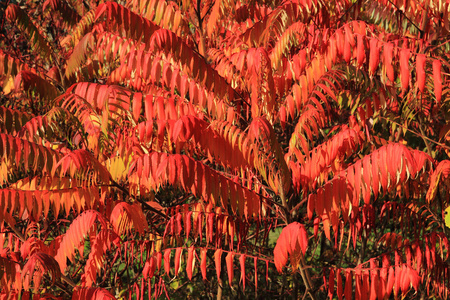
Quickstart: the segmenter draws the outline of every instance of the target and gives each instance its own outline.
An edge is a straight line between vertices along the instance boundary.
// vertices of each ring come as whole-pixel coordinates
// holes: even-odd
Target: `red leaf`
[[[307,209],[307,215],[309,219],[312,219],[314,211],[316,208],[316,197],[313,196],[313,194],[311,194],[308,196]]]
[[[369,279],[369,271],[366,270],[362,272],[362,289],[361,293],[363,297],[361,298],[366,299],[367,299],[369,295],[370,286]]]
[[[364,62],[365,58],[365,36],[361,35],[362,34],[357,34],[357,63],[360,68]]]
[[[97,276],[98,272],[104,267],[105,258],[104,260],[104,254],[107,250],[111,250],[111,243],[117,243],[120,238],[111,230],[107,229],[103,229],[93,240],[93,242],[91,238],[91,249],[88,260],[86,262],[85,270],[82,276],[83,281],[85,286],[91,286],[96,283]],[[81,240],[81,244],[80,246],[84,248],[84,240]],[[80,256],[83,257],[83,256],[80,252]]]
[[[300,257],[305,254],[308,246],[308,238],[307,233],[305,228],[301,223],[294,222],[283,228],[283,229],[277,241],[274,251],[274,262],[277,269],[280,274],[284,266],[286,265],[288,257],[290,257],[291,262],[294,272],[298,267]]]
[[[370,204],[371,192],[371,184],[370,186],[372,172],[373,171],[369,169],[372,167],[370,162],[369,157],[365,157],[362,162],[363,166],[363,175],[364,183],[361,187],[364,192],[363,197],[365,204]]]
[[[183,227],[181,223],[182,223],[182,214],[180,213],[178,213],[176,217],[176,235],[179,236],[181,235],[181,230],[182,232]]]
[[[307,61],[306,54],[307,54],[305,49],[303,49],[299,51],[298,56],[299,61],[298,66],[299,64],[298,76],[299,76],[304,72],[306,65]]]
[[[221,267],[221,258],[223,250],[221,249],[217,249],[214,255],[215,263],[216,272],[218,280],[220,281]]]
[[[207,250],[206,248],[202,248],[201,251],[201,262],[200,267],[203,279],[204,280],[206,281],[207,280],[206,271],[206,266]]]
[[[323,228],[325,235],[327,238],[327,239],[331,241],[330,223],[331,223],[327,214],[323,214],[322,216],[322,220]]]
[[[194,212],[190,211],[188,212],[187,213],[185,219],[185,225],[186,239],[188,239],[190,234],[191,228],[191,217],[193,213]]]
[[[346,273],[345,287],[344,294],[346,299],[352,299],[353,290],[352,283],[352,272],[349,270],[347,270]]]
[[[446,160],[442,160],[436,168],[431,176],[430,182],[430,186],[429,186],[426,198],[429,204],[436,196],[436,192],[437,193],[441,178],[442,175],[449,174],[450,172],[450,161]]]
[[[343,55],[344,59],[347,63],[350,63],[352,52],[352,47],[348,39],[346,37],[344,44],[344,51]]]
[[[190,280],[192,280],[193,269],[194,265],[194,257],[195,251],[194,246],[192,246],[188,248],[188,255],[186,265],[186,272],[189,279]]]
[[[74,300],[96,299],[100,299],[104,300],[111,299],[116,299],[110,292],[105,289],[97,287],[98,288],[90,287],[77,287],[74,291],[74,292],[71,299]]]
[[[330,59],[327,59],[327,61],[329,61],[333,63],[333,64],[336,63],[337,55],[337,44],[336,37],[332,35],[329,41],[329,53]],[[328,66],[327,67],[328,69]]]
[[[73,261],[75,253],[76,245],[80,245],[79,244],[83,237],[85,237],[93,225],[96,220],[101,221],[105,228],[106,226],[104,220],[98,212],[93,210],[88,210],[79,215],[72,223],[69,228],[63,236],[61,244],[55,257],[55,259],[59,264],[62,272],[64,272],[67,266],[67,259]]]
[[[406,91],[409,85],[409,79],[410,75],[409,66],[409,62],[410,50],[407,48],[403,48],[400,53],[400,67],[401,77],[402,93]]]
[[[425,78],[426,74],[425,71],[426,55],[424,54],[418,54],[416,58],[416,68],[417,84],[418,88],[422,94],[424,92],[425,82]]]
[[[171,249],[166,249],[164,252],[164,269],[167,275],[170,276],[170,259]]]
[[[233,264],[233,260],[235,255],[233,252],[229,252],[226,257],[226,259],[225,257],[227,269],[228,275],[229,285],[232,286],[232,282],[234,275]]]
[[[183,119],[179,119],[174,123],[172,134],[174,141],[180,140],[181,141],[186,141],[185,126],[183,122]]]
[[[241,276],[243,287],[244,291],[245,289],[245,282],[246,278],[245,271],[245,262],[246,256],[242,254],[239,258],[240,266]]]
[[[210,213],[208,214],[207,223],[207,241],[208,243],[212,243],[213,241],[213,236],[214,232],[213,227],[214,225],[215,215],[214,213]]]
[[[315,201],[316,213],[317,215],[321,216],[324,212],[324,189],[319,189],[317,193],[317,200]]]
[[[133,115],[133,119],[137,122],[139,121],[140,113],[141,115],[142,101],[142,94],[140,93],[136,93],[132,103]]]
[[[369,67],[369,73],[370,75],[374,75],[378,67],[379,62],[379,58],[380,50],[378,46],[378,39],[374,38],[373,37],[370,41],[370,48]]]
[[[152,278],[156,269],[156,260],[154,256],[151,256],[145,264],[144,268],[142,272],[143,273],[143,277],[145,280],[150,279]]]
[[[330,298],[332,300],[333,298],[334,291],[335,277],[334,269],[331,269],[330,272],[329,276],[328,291],[328,295]]]
[[[339,269],[337,269],[337,275],[336,273],[337,279],[337,295],[339,300],[342,300],[343,294],[343,285],[342,281],[341,270]]]
[[[395,272],[393,266],[389,267],[389,271],[388,276],[386,288],[386,295],[389,299],[390,294],[392,293],[395,281]]]
[[[416,291],[418,291],[420,282],[421,282],[421,277],[417,271],[411,268],[408,268],[409,284],[411,284]]]
[[[156,257],[156,263],[158,270],[161,270],[162,258],[162,254],[161,252],[157,252]]]
[[[345,39],[344,34],[340,28],[335,31],[336,40],[336,44],[338,55],[340,55],[342,56],[344,52],[344,47]]]
[[[386,43],[384,46],[383,50],[384,60],[384,64],[386,72],[388,78],[391,82],[392,84],[395,80],[394,75],[394,71],[392,63],[393,53],[393,44],[391,43]]]
[[[279,119],[283,130],[284,130],[286,125],[287,119],[287,113],[286,108],[287,107],[283,106],[281,108],[280,106],[279,113]]]
[[[40,252],[33,254],[24,266],[21,273],[22,280],[24,287],[24,289],[28,290],[31,279],[33,277],[34,285],[34,289],[35,293],[38,289],[43,275],[43,270],[50,272],[52,280],[52,284],[59,280],[61,276],[61,272],[58,264],[56,260],[51,256],[45,253]]]
[[[178,247],[176,250],[175,255],[174,268],[175,266],[175,277],[176,275],[177,277],[180,266],[180,262],[183,248],[182,247]]]
[[[352,55],[352,48],[353,48],[355,44],[353,32],[348,23],[347,22],[344,26],[345,35],[344,52],[344,60],[348,63],[349,63]]]
[[[433,75],[435,91],[435,94],[438,108],[439,108],[441,100],[442,92],[442,88],[441,69],[441,63],[439,60],[435,59],[434,61],[433,59]]]
[[[379,297],[383,299],[386,292],[386,290],[388,279],[388,269],[390,265],[389,259],[387,255],[383,255],[382,260],[382,267],[380,271],[380,279],[378,288],[378,292]]]
[[[421,270],[422,266],[423,254],[421,247],[422,246],[418,243],[420,242],[416,242],[416,256],[415,254],[416,260],[416,268],[417,270]]]
[[[371,267],[370,274],[371,275],[370,282],[371,283],[370,290],[370,300],[376,300],[377,298],[379,282],[379,276],[377,268],[378,267],[376,262],[374,258],[370,259],[370,269]]]
[[[145,216],[143,212],[140,204],[129,204],[126,202],[121,202],[116,205],[111,213],[110,219],[116,233],[120,236],[125,233],[127,233],[133,228],[142,235],[148,228],[148,224]]]
[[[361,268],[359,267],[357,267],[354,273],[355,285],[355,300],[361,300],[365,299],[363,292],[363,286],[361,281],[362,279]]]

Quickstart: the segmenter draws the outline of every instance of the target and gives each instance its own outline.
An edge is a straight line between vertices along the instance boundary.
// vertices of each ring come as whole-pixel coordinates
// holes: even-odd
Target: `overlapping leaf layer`
[[[3,21],[0,34],[0,299],[54,299],[247,298],[375,299],[420,298],[447,299],[450,285],[449,231],[444,222],[450,203],[449,49],[449,3],[444,1],[336,1],[314,0],[282,1],[183,1],[151,0],[107,1],[51,0],[0,6]]]

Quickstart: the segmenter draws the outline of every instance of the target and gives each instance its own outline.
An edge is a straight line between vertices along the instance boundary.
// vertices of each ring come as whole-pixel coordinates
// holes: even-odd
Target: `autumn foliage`
[[[450,187],[449,2],[400,0],[197,1],[139,0],[113,2],[68,0],[1,2],[0,90],[0,299],[116,299],[185,298],[398,299],[448,299],[450,284],[449,231],[445,222]]]

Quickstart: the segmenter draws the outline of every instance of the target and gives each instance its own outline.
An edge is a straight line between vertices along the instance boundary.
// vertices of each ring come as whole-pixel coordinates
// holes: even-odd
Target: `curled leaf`
[[[28,289],[32,277],[33,279],[35,288],[34,289],[36,292],[38,289],[43,275],[43,271],[48,271],[51,275],[53,285],[61,276],[60,268],[58,262],[51,256],[45,253],[39,252],[32,255],[25,265],[22,271],[22,277],[23,285],[26,290]]]
[[[290,258],[291,264],[294,271],[298,269],[301,256],[305,254],[308,246],[308,238],[305,226],[297,222],[293,222],[284,228],[283,229],[277,241],[274,251],[274,257],[275,265],[279,273],[282,273],[282,269],[287,263],[288,258]]]

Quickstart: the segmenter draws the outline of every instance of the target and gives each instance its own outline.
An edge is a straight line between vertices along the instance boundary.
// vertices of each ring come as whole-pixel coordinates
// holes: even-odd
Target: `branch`
[[[26,240],[25,236],[20,232],[18,230],[15,226],[10,226],[12,225],[8,224],[11,229],[22,242],[25,242]],[[76,285],[71,279],[66,276],[62,274],[61,275],[61,279],[71,286],[73,288],[77,287],[76,286]],[[62,289],[65,293],[70,294],[65,288],[65,287],[60,284],[61,283],[56,282],[55,284]]]
[[[388,118],[380,116],[380,118],[384,119],[389,122],[396,124],[398,126],[403,128],[408,131],[425,140],[427,140],[439,146],[448,150],[450,150],[450,147],[442,143],[436,141],[422,134],[416,132],[401,124],[391,120]]]
[[[25,242],[26,240],[25,236],[19,231],[18,230],[18,229],[14,227],[16,226],[13,226],[9,224],[8,224],[11,229],[22,242]]]
[[[420,33],[422,37],[423,33],[424,35],[424,31],[417,26],[403,11],[399,9],[399,7],[390,0],[387,1],[398,10],[396,11],[398,12],[406,18]],[[400,28],[400,23],[399,26]]]
[[[139,202],[143,205],[144,208],[153,212],[166,219],[168,219],[167,215],[166,215],[147,204],[146,202],[138,197],[132,197],[127,190],[120,185],[112,179],[110,179],[112,183],[112,185],[122,191],[126,196],[130,197]]]

